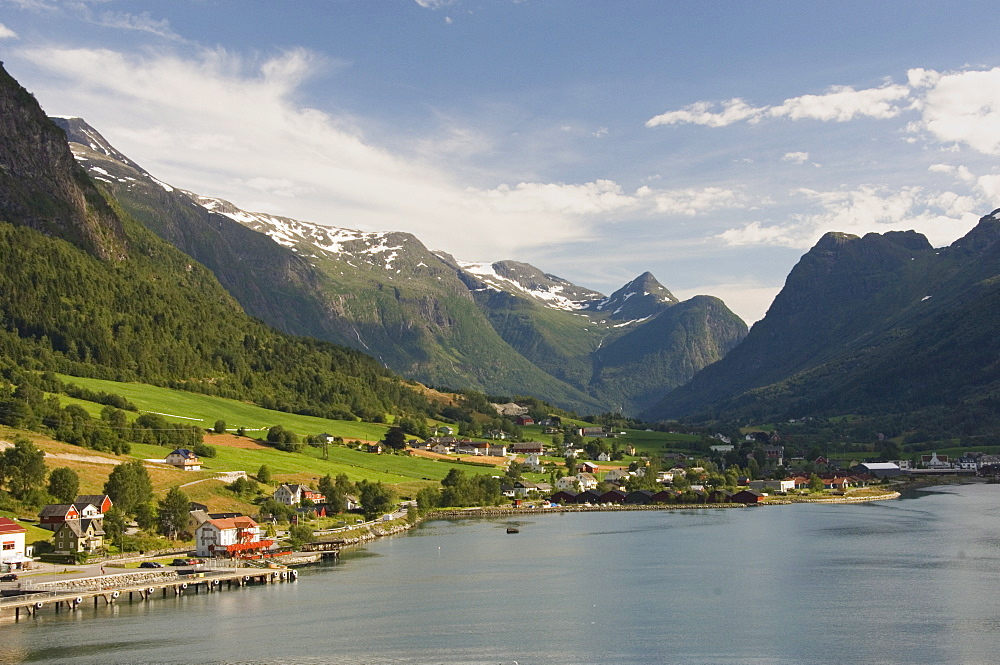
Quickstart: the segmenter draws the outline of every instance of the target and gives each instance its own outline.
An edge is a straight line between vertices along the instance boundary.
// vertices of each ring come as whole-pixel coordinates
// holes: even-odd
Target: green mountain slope
[[[508,394],[529,394],[584,413],[622,408],[631,413],[685,380],[718,354],[690,350],[696,347],[729,349],[729,338],[712,338],[716,330],[730,330],[722,321],[698,329],[708,338],[692,344],[693,329],[682,338],[653,332],[670,326],[653,326],[647,334],[633,338],[647,346],[633,351],[627,364],[616,368],[618,354],[599,359],[594,354],[604,345],[659,316],[679,301],[647,272],[607,297],[520,262],[464,263],[440,252],[431,252],[414,236],[404,233],[369,233],[317,225],[277,216],[243,211],[228,202],[174,189],[145,172],[79,118],[56,120],[65,128],[77,159],[132,215],[163,238],[206,265],[249,313],[280,329],[332,341],[370,353],[394,371],[427,384]],[[632,356],[677,358],[636,372]]]
[[[272,408],[335,417],[425,411],[426,400],[365,354],[311,339],[284,335],[247,316],[209,270],[163,241],[118,209],[116,203],[99,192],[70,154],[64,133],[47,119],[32,97],[0,68],[0,104],[5,125],[0,142],[0,284],[0,365],[7,375],[25,369],[41,369],[174,386],[256,402]]]
[[[933,249],[924,237],[913,232],[865,235],[828,234],[797,263],[764,319],[755,325],[743,342],[715,366],[709,366],[646,413],[653,418],[706,414],[729,418],[767,419],[843,413],[906,413],[936,411],[956,420],[1000,406],[1000,339],[1000,211],[984,217],[973,231],[947,248]]]

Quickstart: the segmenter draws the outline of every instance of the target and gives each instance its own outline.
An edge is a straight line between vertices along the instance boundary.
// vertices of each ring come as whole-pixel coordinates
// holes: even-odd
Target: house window
[[[14,550],[15,548],[15,542],[13,541],[5,541],[2,545],[2,549],[5,551],[10,550]]]

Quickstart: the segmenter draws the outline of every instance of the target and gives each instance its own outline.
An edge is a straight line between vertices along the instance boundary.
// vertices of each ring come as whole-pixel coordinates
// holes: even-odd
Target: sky
[[[750,324],[761,318],[797,260],[828,231],[862,234],[915,228],[938,247],[952,243],[1000,205],[1000,15],[993,2],[921,1],[511,0],[0,0],[0,61],[51,115],[81,116],[126,155],[164,182],[249,209],[352,230],[412,232],[428,246],[467,261],[520,260],[586,287],[610,293],[646,270],[682,299],[701,294],[718,296]]]

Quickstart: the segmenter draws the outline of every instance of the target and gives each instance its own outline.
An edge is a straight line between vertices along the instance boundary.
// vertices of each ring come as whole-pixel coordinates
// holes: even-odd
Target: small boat
[[[515,533],[519,533],[519,529],[515,527],[507,527],[505,531],[509,534]]]

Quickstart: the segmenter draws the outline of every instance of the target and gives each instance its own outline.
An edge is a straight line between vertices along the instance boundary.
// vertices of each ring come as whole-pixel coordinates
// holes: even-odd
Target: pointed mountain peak
[[[588,309],[595,311],[606,313],[610,319],[621,321],[634,321],[648,318],[679,301],[670,291],[661,285],[651,273],[647,271],[622,287],[607,298],[592,304]]]
[[[127,165],[139,171],[143,171],[139,166],[118,150],[95,129],[83,119],[78,117],[54,116],[49,118],[64,131],[70,144],[78,144]]]

